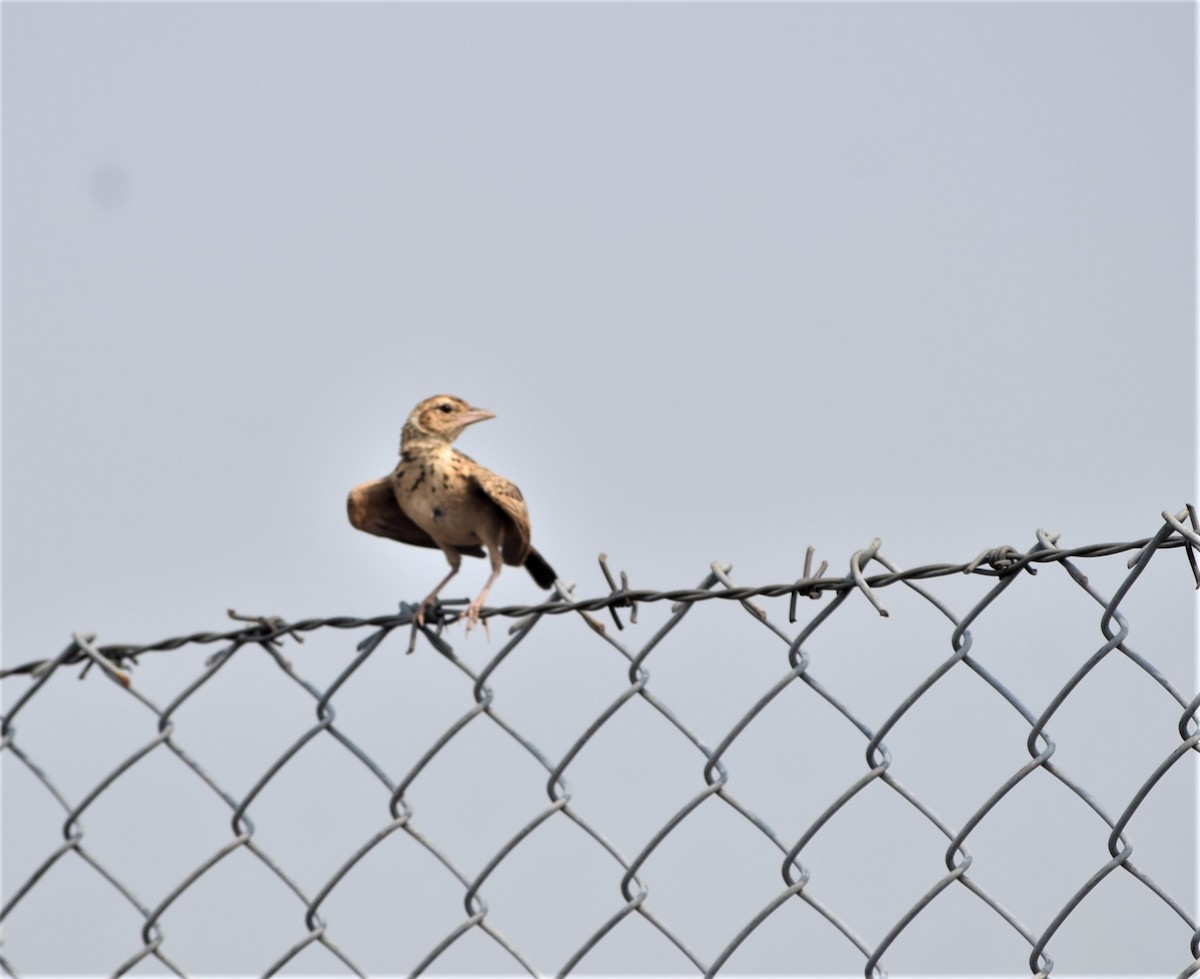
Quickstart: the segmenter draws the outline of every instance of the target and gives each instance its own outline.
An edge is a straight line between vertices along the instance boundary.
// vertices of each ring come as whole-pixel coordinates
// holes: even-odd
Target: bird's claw
[[[466,622],[465,630],[468,635],[472,628],[477,624],[482,625],[486,636],[490,642],[490,632],[487,620],[479,618],[482,605],[480,602],[472,602],[468,607],[464,615]]]
[[[424,627],[426,623],[426,610],[434,610],[437,604],[436,600],[432,595],[421,602],[413,616],[413,620],[418,627]]]

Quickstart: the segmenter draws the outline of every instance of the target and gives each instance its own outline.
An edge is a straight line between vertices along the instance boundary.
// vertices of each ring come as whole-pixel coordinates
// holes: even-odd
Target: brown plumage
[[[480,594],[466,610],[468,629],[476,622],[483,603],[503,564],[526,567],[540,588],[552,587],[557,575],[531,543],[528,510],[518,487],[451,447],[466,426],[495,417],[489,410],[474,408],[460,398],[438,394],[419,403],[410,414],[402,431],[400,462],[389,476],[353,487],[347,500],[349,520],[359,530],[405,543],[442,549],[452,570],[421,603],[415,619],[423,624],[426,611],[433,606],[440,591],[459,570],[462,554],[489,558],[493,570]]]

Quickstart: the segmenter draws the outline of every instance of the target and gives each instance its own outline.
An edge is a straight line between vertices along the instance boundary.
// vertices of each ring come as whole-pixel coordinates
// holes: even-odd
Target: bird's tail
[[[527,556],[524,565],[538,585],[544,589],[550,588],[557,578],[556,572],[540,554],[536,549],[530,548]]]

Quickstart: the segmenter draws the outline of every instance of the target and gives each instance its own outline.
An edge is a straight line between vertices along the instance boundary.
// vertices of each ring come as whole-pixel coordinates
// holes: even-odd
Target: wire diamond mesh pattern
[[[966,960],[1046,977],[1072,926],[1105,894],[1117,922],[1165,916],[1156,959],[1140,966],[1187,976],[1200,971],[1194,885],[1195,842],[1184,833],[1151,831],[1155,801],[1195,786],[1200,696],[1182,691],[1140,651],[1121,607],[1151,565],[1180,580],[1200,538],[1190,506],[1142,541],[1067,549],[1042,531],[1028,552],[997,547],[970,563],[899,570],[874,545],[854,555],[844,578],[811,571],[796,583],[745,588],[715,563],[695,589],[638,592],[608,576],[611,594],[579,601],[567,584],[544,606],[485,609],[492,640],[462,644],[451,605],[437,628],[411,626],[412,606],[376,619],[245,619],[234,632],[196,634],[145,646],[104,645],[78,633],[57,657],[5,669],[4,774],[10,804],[5,813],[4,971],[47,971],[72,913],[62,894],[79,897],[85,918],[103,907],[109,944],[125,951],[85,971],[196,974],[196,943],[230,936],[211,923],[214,906],[236,903],[239,890],[268,893],[279,920],[247,926],[263,938],[237,971],[419,974],[486,960],[488,971],[536,975],[596,972],[854,971],[883,976],[892,956],[933,971],[950,939],[923,940],[929,920],[1003,937],[999,959]],[[1006,682],[1004,660],[982,640],[1018,591],[1043,588],[1050,575],[1068,583],[1091,625],[1067,653],[1041,648],[1047,674],[1031,707]],[[1121,776],[1095,791],[1086,765],[1058,757],[1054,731],[1089,713],[1086,689],[1119,660],[1129,705],[1152,705],[1135,724],[1160,736],[1134,769],[1110,752],[1103,762]],[[1007,857],[1041,898],[1020,897],[990,855],[988,828],[1029,809],[1032,792],[1044,792],[1085,845],[1083,861],[1028,842],[1050,832],[1047,819],[1018,827]],[[869,612],[877,636],[892,636],[906,615],[925,658],[878,646],[845,654],[874,674],[862,694],[836,662],[849,609]],[[947,707],[969,687],[971,761],[898,777],[910,744],[953,753],[957,736]],[[518,665],[541,633],[558,661],[602,660],[610,682],[569,687]],[[706,654],[727,636],[704,615],[739,604],[734,670],[757,685],[745,698]],[[705,886],[729,868],[754,880],[731,905]],[[964,612],[933,593],[934,583],[985,586]],[[86,825],[95,819],[133,835],[137,861]],[[368,695],[393,705],[383,720],[356,724],[355,712]],[[1121,569],[1108,595],[1083,573],[1081,563]],[[861,901],[844,879],[857,854],[870,869]],[[533,711],[500,692],[512,672],[532,693]],[[412,666],[432,654],[438,680],[413,690]],[[157,680],[160,665],[215,646],[215,653]],[[801,716],[813,726],[805,737],[759,732]],[[921,672],[903,689],[889,681],[885,659]],[[191,740],[199,721],[215,719],[226,741]],[[371,947],[370,930],[396,932],[386,951]],[[201,938],[172,940],[190,919],[200,921]],[[978,746],[989,738],[1009,752],[987,761]],[[548,857],[530,859],[538,840],[557,840]],[[627,795],[607,809],[596,801],[619,787]],[[748,758],[766,778],[738,780]],[[624,818],[666,784],[634,824]],[[375,898],[339,905],[354,888]],[[840,830],[850,846],[821,850]],[[316,655],[323,637],[340,652]],[[1191,822],[1175,805],[1172,827]],[[605,740],[626,724],[619,748]],[[79,663],[90,682],[73,682]]]

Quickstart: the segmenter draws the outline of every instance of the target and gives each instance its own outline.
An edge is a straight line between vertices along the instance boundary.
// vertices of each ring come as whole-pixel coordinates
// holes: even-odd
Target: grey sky
[[[809,543],[837,574],[875,537],[901,566],[968,560],[986,546],[1031,547],[1036,527],[1063,532],[1065,545],[1145,537],[1194,494],[1194,8],[1189,4],[380,4],[148,5],[3,4],[4,160],[4,660],[7,665],[57,653],[74,629],[97,631],[101,642],[143,642],[226,625],[225,608],[292,617],[383,614],[422,596],[444,571],[443,558],[353,532],[343,515],[346,488],[391,469],[403,418],[418,399],[445,390],[498,413],[463,436],[461,448],[520,485],[531,507],[535,544],[585,596],[607,591],[594,560],[604,550],[637,588],[689,588],[719,559],[745,584],[797,579]],[[1163,610],[1147,599],[1147,654],[1189,692],[1196,688],[1186,598]],[[406,659],[398,647],[381,689],[430,690],[441,667],[430,648]],[[875,723],[917,682],[863,656]],[[720,691],[697,669],[676,692],[722,737]],[[527,720],[562,751],[601,704]],[[210,761],[244,789],[274,755],[246,762],[215,733]],[[201,667],[191,656],[140,668],[139,683],[164,670],[162,702]],[[510,689],[514,711],[562,689],[531,667]],[[537,601],[542,592],[511,568],[491,593],[494,605]],[[244,678],[246,710],[276,696],[266,664]],[[46,752],[80,741],[98,733],[46,723]],[[486,566],[471,561],[447,594],[474,595]],[[1094,623],[1075,633],[1074,664],[1100,642]],[[82,720],[98,677],[65,694]],[[746,689],[761,693],[785,666],[778,656]],[[316,675],[326,669],[301,646],[288,654]],[[948,656],[948,632],[933,630],[923,640]],[[200,952],[199,971],[237,970]],[[403,736],[433,738],[419,715]],[[472,637],[467,653],[483,662],[490,647]],[[337,851],[378,827],[368,818]],[[33,971],[65,967],[32,954]],[[363,730],[383,756],[390,738]]]

